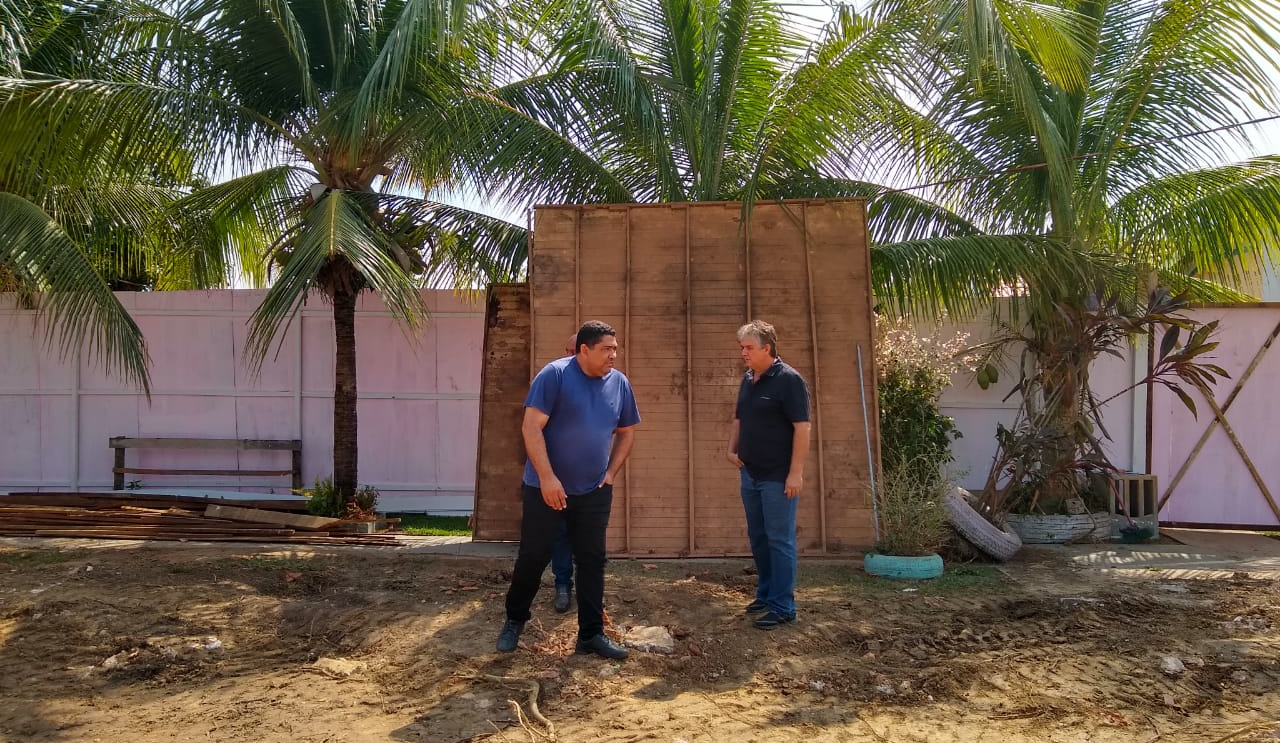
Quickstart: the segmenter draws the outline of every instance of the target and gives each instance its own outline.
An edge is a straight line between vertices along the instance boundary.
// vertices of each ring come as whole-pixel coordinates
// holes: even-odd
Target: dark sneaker
[[[796,618],[795,614],[787,616],[779,614],[773,611],[770,611],[756,619],[754,623],[756,627],[761,629],[770,630],[782,625],[794,622]]]
[[[496,647],[499,652],[512,652],[517,649],[519,638],[524,626],[524,622],[519,622],[508,619],[504,624],[497,641]]]
[[[571,589],[567,587],[556,586],[554,609],[557,613],[565,613],[570,607]]]
[[[744,613],[749,614],[754,614],[764,612],[768,610],[768,606],[766,602],[757,599],[753,601],[744,608]]]
[[[593,653],[608,659],[623,660],[628,657],[628,651],[612,641],[604,634],[600,634],[587,640],[578,639],[575,652],[581,654]]]

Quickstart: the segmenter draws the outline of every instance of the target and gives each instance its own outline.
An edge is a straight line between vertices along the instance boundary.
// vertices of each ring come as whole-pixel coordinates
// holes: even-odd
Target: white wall
[[[265,292],[256,290],[124,293],[118,295],[143,330],[152,360],[151,400],[76,358],[64,359],[44,344],[44,330],[36,313],[16,307],[12,294],[0,297],[0,491],[108,489],[112,483],[113,451],[106,445],[111,436],[171,436],[302,439],[304,483],[332,473],[333,332],[330,308],[318,299],[310,301],[256,379],[250,376],[242,359],[248,319]],[[425,292],[433,317],[419,337],[408,338],[376,299],[365,295],[357,316],[360,460],[359,481],[380,489],[386,510],[470,511],[473,501],[483,319],[483,309],[448,292]],[[261,452],[130,450],[129,466],[288,469],[288,454]],[[134,476],[147,488],[288,492],[288,478]]]

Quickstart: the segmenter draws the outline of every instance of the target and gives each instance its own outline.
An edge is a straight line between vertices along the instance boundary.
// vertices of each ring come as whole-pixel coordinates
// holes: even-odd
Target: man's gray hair
[[[772,357],[778,358],[776,339],[777,335],[774,326],[767,322],[760,320],[754,320],[739,328],[737,332],[737,338],[740,342],[749,338],[754,339],[761,348],[768,346]]]

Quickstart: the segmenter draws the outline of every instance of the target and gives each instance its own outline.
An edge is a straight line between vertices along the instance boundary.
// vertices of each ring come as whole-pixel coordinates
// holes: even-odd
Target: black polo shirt
[[[758,382],[754,381],[754,372],[748,368],[740,386],[735,414],[739,424],[738,456],[753,479],[767,481],[785,482],[790,467],[795,423],[809,421],[809,394],[806,384],[798,372],[780,359],[775,359]]]

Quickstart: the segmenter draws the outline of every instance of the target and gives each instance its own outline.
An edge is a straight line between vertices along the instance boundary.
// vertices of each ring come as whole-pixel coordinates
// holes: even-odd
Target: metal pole
[[[880,543],[880,532],[878,520],[878,499],[876,493],[874,465],[870,436],[863,365],[863,356],[860,342],[857,346],[857,355],[859,386],[864,426],[864,435],[866,440],[868,460],[867,464],[870,482],[871,498],[873,514],[873,526],[875,542]]]

